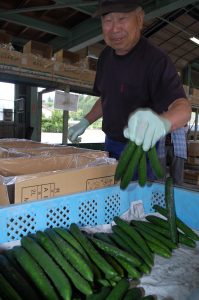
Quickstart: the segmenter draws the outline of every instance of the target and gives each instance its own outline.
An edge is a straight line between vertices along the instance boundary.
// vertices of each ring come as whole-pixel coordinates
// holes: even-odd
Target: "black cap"
[[[102,15],[113,12],[128,12],[133,10],[140,6],[140,1],[138,0],[100,0],[99,2],[99,6],[95,13],[94,12],[93,17],[101,16]]]

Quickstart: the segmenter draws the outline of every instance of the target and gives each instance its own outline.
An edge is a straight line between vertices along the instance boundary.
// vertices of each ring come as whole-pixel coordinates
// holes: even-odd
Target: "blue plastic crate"
[[[5,243],[18,240],[23,236],[31,233],[51,227],[68,227],[73,221],[80,226],[93,226],[110,223],[115,215],[120,215],[128,210],[132,201],[142,200],[143,202],[145,213],[153,212],[152,208],[154,204],[164,205],[164,185],[156,183],[141,188],[137,183],[132,183],[127,190],[123,191],[117,185],[101,189],[44,200],[31,202],[17,205],[13,205],[0,209],[0,243]],[[199,192],[175,187],[174,192],[177,215],[185,222],[194,229],[199,230]]]

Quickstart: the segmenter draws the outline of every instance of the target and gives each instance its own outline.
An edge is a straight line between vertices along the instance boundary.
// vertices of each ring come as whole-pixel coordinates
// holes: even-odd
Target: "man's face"
[[[122,13],[115,12],[107,14],[102,17],[102,27],[104,38],[106,44],[114,49],[118,55],[124,55],[130,51],[136,44],[139,40],[144,19],[144,14],[142,10],[138,8],[138,9],[130,12]]]

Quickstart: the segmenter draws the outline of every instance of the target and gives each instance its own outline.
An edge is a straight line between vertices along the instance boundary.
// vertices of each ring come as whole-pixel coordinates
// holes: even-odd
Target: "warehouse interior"
[[[92,95],[92,90],[97,60],[100,53],[105,46],[102,35],[100,18],[93,18],[93,14],[97,7],[98,1],[74,0],[10,0],[1,2],[0,7],[0,82],[15,83],[14,118],[13,122],[0,121],[1,134],[0,138],[27,138],[36,141],[41,141],[41,116],[42,94],[57,90]],[[199,141],[199,47],[198,43],[199,23],[199,1],[183,0],[166,0],[162,1],[154,0],[142,0],[142,5],[145,11],[145,20],[143,35],[167,52],[174,63],[182,80],[186,93],[192,104],[193,117],[191,130],[188,139],[194,142],[194,147]],[[187,163],[187,168],[195,171],[189,180],[199,182],[198,167],[199,154],[195,148],[190,150],[191,155]],[[64,110],[63,119],[63,131],[62,144],[67,144],[68,111]],[[80,144],[81,147],[94,148],[98,147],[102,149],[102,145]],[[38,93],[38,87],[43,87],[42,91]]]
[[[102,130],[102,117],[92,124],[87,113],[96,101],[93,90],[97,64],[101,51],[106,47],[101,28],[101,19],[92,17],[100,0],[0,0],[0,300],[186,300],[199,300],[199,97],[199,0],[119,0],[121,6],[141,2],[145,12],[145,20],[142,35],[168,54],[176,68],[178,76],[169,59],[140,37],[138,17],[143,20],[143,11],[139,8],[126,14],[111,14],[107,16],[110,30],[116,55],[105,56],[106,68],[98,88],[110,101],[103,112],[112,125],[106,126],[116,132],[112,149],[105,149],[107,138]],[[139,139],[142,134],[144,139],[140,143],[131,138],[118,142],[124,134],[123,128],[130,111],[137,109],[142,121],[133,130]],[[78,125],[83,120],[88,126],[79,139],[73,142],[69,138],[71,125]],[[175,129],[175,122],[180,126],[176,153],[170,125]],[[168,113],[158,116],[175,98],[179,99]],[[190,122],[185,125],[190,115],[190,108],[179,83],[179,75],[192,110]],[[158,148],[162,141],[163,156],[159,155]],[[150,49],[145,57],[140,49]],[[115,148],[119,148],[118,157],[113,156]],[[144,147],[144,140],[148,142],[149,150]],[[43,140],[44,133],[49,136],[48,141]],[[124,71],[113,75],[122,66]],[[107,0],[111,5],[117,0]],[[60,143],[55,139],[58,134]]]

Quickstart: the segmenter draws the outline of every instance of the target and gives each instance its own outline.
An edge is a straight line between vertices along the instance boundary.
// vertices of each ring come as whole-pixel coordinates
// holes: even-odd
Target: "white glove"
[[[160,138],[163,137],[170,131],[171,127],[171,123],[165,118],[161,117],[150,109],[140,109],[136,111],[129,117],[128,124],[128,126],[124,129],[123,133],[125,137],[135,142],[138,146],[142,145],[144,151],[148,151],[151,147],[153,147]]]
[[[83,134],[87,127],[90,125],[87,119],[85,118],[83,118],[79,123],[73,126],[68,129],[68,138],[72,143],[76,143],[81,141],[82,140],[78,137]]]

